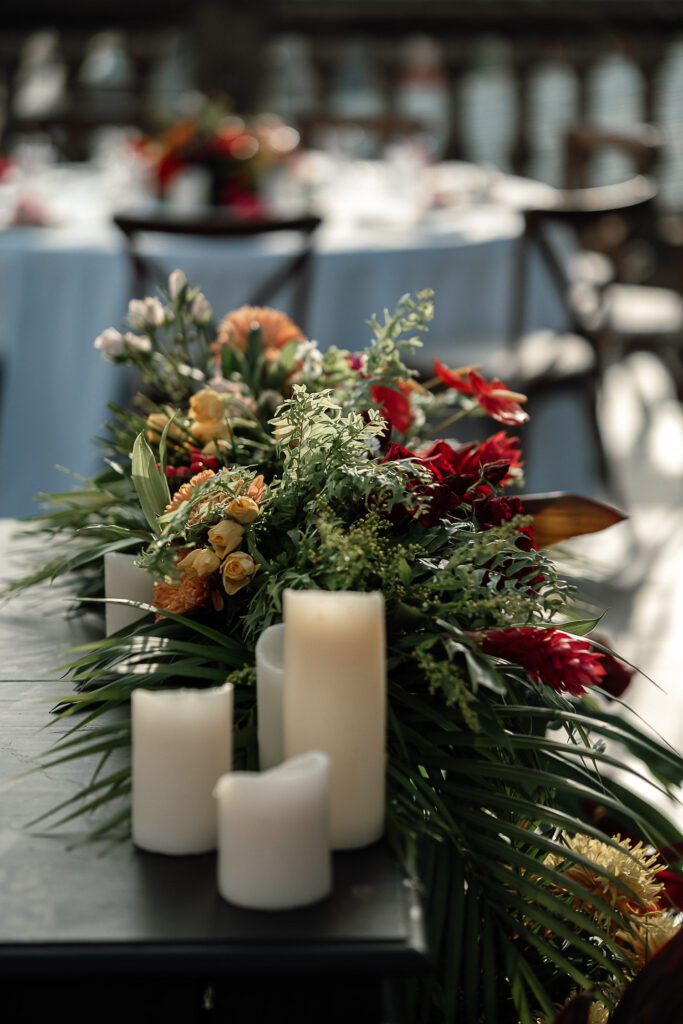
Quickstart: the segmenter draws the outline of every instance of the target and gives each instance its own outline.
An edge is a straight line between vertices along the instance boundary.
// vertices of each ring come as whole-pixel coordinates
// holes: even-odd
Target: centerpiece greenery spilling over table
[[[286,315],[248,306],[228,314],[216,328],[204,296],[176,270],[159,297],[130,302],[128,330],[105,329],[94,344],[109,361],[134,366],[141,388],[134,409],[109,408],[102,473],[65,494],[48,495],[31,529],[50,536],[55,557],[14,587],[50,580],[66,587],[84,609],[103,596],[103,556],[112,551],[130,552],[155,579],[153,607],[141,607],[139,621],[76,652],[55,717],[71,727],[46,755],[45,764],[94,756],[92,782],[50,812],[54,825],[83,815],[90,838],[127,840],[129,833],[130,767],[109,767],[130,745],[130,719],[121,713],[134,689],[235,684],[236,763],[257,769],[254,646],[261,631],[281,618],[284,588],[382,590],[386,599],[389,682],[387,770],[387,836],[396,855],[420,887],[426,906],[436,976],[411,992],[416,1021],[639,1021],[674,1018],[648,1016],[644,1006],[654,993],[665,1002],[681,953],[676,912],[678,829],[642,795],[641,777],[669,795],[683,781],[683,762],[677,753],[623,716],[615,699],[628,680],[628,670],[591,634],[598,621],[585,615],[575,590],[560,575],[546,548],[575,534],[613,525],[621,516],[606,506],[565,496],[527,498],[509,493],[521,481],[522,455],[514,429],[525,421],[524,398],[472,367],[453,369],[436,362],[434,379],[422,385],[406,364],[433,316],[431,292],[402,297],[395,311],[370,320],[371,336],[365,348],[320,350]],[[464,443],[453,440],[460,418],[484,414],[499,424],[486,440]]]

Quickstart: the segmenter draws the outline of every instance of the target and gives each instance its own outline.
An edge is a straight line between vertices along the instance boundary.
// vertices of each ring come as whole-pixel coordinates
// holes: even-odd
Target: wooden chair
[[[256,288],[251,296],[245,296],[245,303],[251,305],[264,305],[273,300],[284,287],[291,286],[293,296],[290,312],[296,323],[305,331],[310,294],[314,249],[314,237],[322,222],[321,218],[311,215],[289,218],[238,218],[223,212],[213,212],[209,215],[179,215],[167,213],[136,214],[123,212],[113,216],[114,225],[124,234],[133,271],[135,294],[141,296],[149,292],[149,288],[165,277],[165,272],[156,266],[154,260],[140,249],[139,242],[142,235],[150,233],[197,238],[239,240],[289,232],[299,236],[301,245],[295,253],[284,260],[271,275]]]
[[[565,185],[568,189],[587,188],[591,185],[591,162],[597,152],[608,150],[621,152],[628,157],[636,174],[648,176],[654,176],[662,149],[660,133],[654,126],[647,124],[632,126],[628,131],[613,131],[600,127],[577,125],[567,131],[564,142],[565,158],[564,162],[565,174]]]
[[[560,388],[576,388],[585,403],[601,479],[608,488],[615,490],[600,428],[597,409],[607,358],[631,350],[634,345],[654,350],[675,373],[675,361],[668,356],[671,350],[679,351],[683,340],[683,299],[665,289],[614,283],[609,262],[599,256],[583,253],[568,254],[558,242],[553,228],[565,227],[578,239],[585,228],[614,215],[633,220],[650,215],[658,190],[652,179],[640,175],[616,185],[582,189],[558,190],[543,205],[523,210],[524,226],[515,267],[509,330],[509,373],[518,388],[532,395],[544,396]],[[568,334],[544,333],[542,346],[537,335],[526,334],[530,261],[536,252],[565,313]]]

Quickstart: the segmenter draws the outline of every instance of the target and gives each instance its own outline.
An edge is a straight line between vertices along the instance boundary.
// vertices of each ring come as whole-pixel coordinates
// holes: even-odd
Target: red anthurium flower
[[[457,370],[451,370],[438,360],[434,360],[434,369],[437,376],[450,388],[475,399],[483,411],[498,421],[507,424],[521,424],[528,420],[528,414],[520,407],[520,403],[526,401],[526,396],[510,391],[502,381],[497,378],[489,381],[470,367]]]
[[[373,400],[391,427],[401,433],[406,433],[410,427],[413,419],[412,411],[408,395],[410,388],[402,381],[396,381],[398,390],[384,385],[376,385],[371,387],[370,392]]]
[[[534,682],[548,685],[557,691],[579,696],[590,686],[600,684],[605,672],[602,662],[602,655],[592,649],[589,641],[554,628],[515,627],[496,629],[471,634],[485,652],[521,666],[526,670]]]

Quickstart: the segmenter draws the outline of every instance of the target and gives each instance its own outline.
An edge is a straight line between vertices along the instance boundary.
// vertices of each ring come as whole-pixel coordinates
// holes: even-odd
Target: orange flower
[[[219,326],[217,339],[213,347],[215,352],[219,353],[222,346],[229,346],[243,352],[246,351],[248,336],[255,322],[261,328],[264,350],[271,350],[273,355],[291,341],[303,339],[304,335],[300,328],[284,313],[267,307],[244,306],[226,315]]]
[[[239,496],[232,499],[227,506],[225,512],[234,520],[241,524],[248,524],[253,522],[259,515],[259,508],[257,503],[249,497],[245,496]]]
[[[196,577],[191,578],[186,575],[182,575],[179,583],[175,584],[163,583],[156,583],[153,592],[153,602],[160,610],[182,615],[195,610],[206,605],[210,598],[211,588],[205,579]]]
[[[241,551],[229,553],[222,565],[222,574],[223,584],[227,594],[232,596],[249,584],[259,568],[248,553]]]
[[[197,127],[194,121],[188,118],[175,123],[165,133],[162,140],[162,144],[166,152],[170,152],[182,149],[194,138],[197,133]]]
[[[266,488],[263,474],[259,474],[249,485],[246,492],[247,496],[257,503],[259,503]]]
[[[175,511],[184,501],[189,500],[196,488],[215,475],[214,471],[210,470],[205,470],[192,477],[184,484],[178,490],[171,501],[166,507],[165,512]]]

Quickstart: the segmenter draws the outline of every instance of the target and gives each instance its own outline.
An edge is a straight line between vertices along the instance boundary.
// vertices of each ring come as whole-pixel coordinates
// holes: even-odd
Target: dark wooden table
[[[175,858],[144,853],[125,843],[102,852],[96,845],[69,847],[82,825],[70,826],[52,836],[26,823],[73,793],[93,768],[77,762],[26,775],[59,733],[48,713],[66,684],[50,680],[69,646],[97,636],[101,628],[97,619],[66,620],[63,600],[46,588],[0,605],[0,1019],[9,1023],[46,1021],[65,1012],[69,1022],[107,1019],[182,1022],[238,1019],[246,1024],[293,1018],[301,1022],[400,1021],[402,981],[429,969],[420,902],[383,845],[334,856],[335,888],[328,900],[302,910],[278,913],[250,912],[233,907],[220,898],[215,884],[215,855]],[[5,578],[17,569],[7,565],[8,552],[17,552],[7,521],[0,523],[0,565]]]

